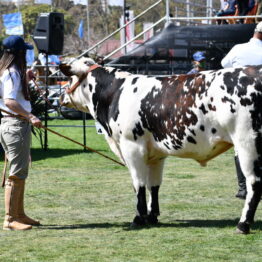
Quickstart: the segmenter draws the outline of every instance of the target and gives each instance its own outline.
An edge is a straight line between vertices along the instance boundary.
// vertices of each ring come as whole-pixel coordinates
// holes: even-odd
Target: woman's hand
[[[35,74],[34,73],[31,69],[28,69],[26,73],[26,76],[28,81],[33,80],[37,79],[36,78]]]
[[[30,114],[29,117],[29,119],[32,125],[38,128],[41,128],[42,127],[42,123],[40,119],[39,119],[35,116],[32,114]]]

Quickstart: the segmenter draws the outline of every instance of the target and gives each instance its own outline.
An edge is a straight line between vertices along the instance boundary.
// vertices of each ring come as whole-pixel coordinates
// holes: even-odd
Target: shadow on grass
[[[156,226],[159,227],[170,227],[185,228],[189,227],[204,228],[219,228],[232,227],[237,226],[238,222],[239,222],[239,218],[235,218],[237,219],[227,220],[175,220],[175,222],[167,223],[161,223],[161,222]],[[258,220],[259,221],[255,221],[251,226],[252,229],[261,229],[262,231],[262,221]]]
[[[116,223],[92,223],[88,224],[82,224],[64,225],[43,225],[38,228],[41,229],[45,229],[58,230],[75,229],[87,229],[104,228],[113,228],[117,227],[122,228],[129,227],[130,225],[130,223],[124,223],[120,224]]]
[[[49,158],[59,158],[65,156],[76,154],[85,153],[92,153],[92,152],[87,150],[85,151],[82,149],[49,149],[46,151],[42,149],[39,148],[37,149],[32,148],[31,151],[31,156],[32,154],[33,161],[37,161],[42,160]]]
[[[150,228],[154,227],[165,228],[187,228],[191,227],[200,228],[219,228],[232,227],[236,227],[237,223],[238,223],[239,219],[230,220],[176,220],[170,223],[161,223],[161,222],[156,225],[139,226],[135,228],[129,226],[132,224],[127,222],[121,223],[96,223],[84,224],[62,225],[43,225],[38,228],[45,229],[57,230],[76,229],[84,229],[107,228],[121,228],[128,231],[131,230],[138,230]],[[256,230],[262,230],[262,221],[256,221],[252,226],[251,224],[251,229]]]

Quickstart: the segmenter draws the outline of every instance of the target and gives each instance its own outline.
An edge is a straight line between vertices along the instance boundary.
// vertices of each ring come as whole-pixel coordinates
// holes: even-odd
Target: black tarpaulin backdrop
[[[192,57],[193,53],[199,50],[205,52],[207,57],[207,69],[217,69],[222,68],[220,64],[221,60],[235,44],[247,42],[253,36],[255,24],[211,25],[189,26],[176,26],[172,23],[171,23],[159,33],[127,54],[110,62],[109,64],[125,64],[130,65],[124,68],[127,69],[134,70],[135,67],[140,65],[140,68],[147,69],[148,73],[155,73],[152,71],[167,71],[172,67],[171,73],[186,73],[191,67]],[[169,69],[166,68],[167,64]]]

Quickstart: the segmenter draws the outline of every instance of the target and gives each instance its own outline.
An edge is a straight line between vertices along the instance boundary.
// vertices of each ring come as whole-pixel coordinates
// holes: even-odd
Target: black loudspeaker
[[[48,54],[53,54],[57,55],[62,54],[63,49],[64,37],[64,15],[61,13],[52,12],[50,13],[41,13],[39,17],[38,18],[36,26],[34,31],[33,38],[39,52],[42,52]]]

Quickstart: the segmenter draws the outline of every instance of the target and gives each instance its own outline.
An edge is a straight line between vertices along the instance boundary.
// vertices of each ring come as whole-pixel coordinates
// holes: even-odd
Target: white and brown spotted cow
[[[62,104],[91,114],[103,127],[106,134],[106,138],[112,150],[127,166],[131,174],[137,198],[137,213],[133,221],[133,225],[142,225],[146,223],[157,223],[159,214],[158,193],[162,179],[162,175],[165,158],[170,155],[186,158],[192,158],[204,166],[208,161],[234,146],[238,152],[242,170],[246,176],[248,193],[240,221],[237,226],[237,232],[248,234],[262,193],[261,169],[262,165],[262,66],[233,69],[226,69],[215,71],[207,71],[194,75],[175,75],[171,77],[162,78],[140,75],[135,75],[109,67],[99,67],[91,59],[83,58],[70,65],[61,65],[62,72],[68,76],[74,76],[71,88],[61,98]],[[146,186],[150,193],[150,202],[146,204]]]

